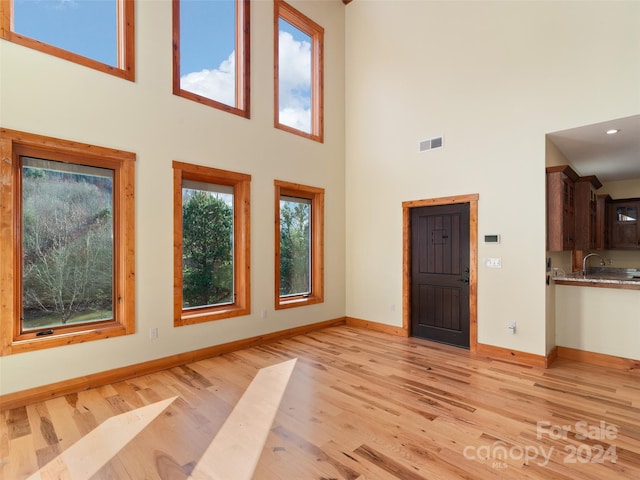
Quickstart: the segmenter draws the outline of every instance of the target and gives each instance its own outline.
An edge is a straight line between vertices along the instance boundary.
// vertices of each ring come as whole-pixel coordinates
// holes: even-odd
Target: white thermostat
[[[489,235],[484,235],[484,242],[487,243],[500,243],[500,235],[498,234],[491,234]]]

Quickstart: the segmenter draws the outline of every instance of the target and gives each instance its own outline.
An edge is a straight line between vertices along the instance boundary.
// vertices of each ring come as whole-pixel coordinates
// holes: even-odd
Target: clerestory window
[[[248,118],[250,114],[249,96],[250,90],[250,61],[249,0],[218,0],[214,1],[192,0],[173,0],[173,91],[175,95]]]
[[[62,1],[22,0],[2,0],[0,4],[0,37],[10,41],[82,65],[129,80],[135,80],[134,56],[134,0],[84,0]]]
[[[324,29],[307,17],[282,0],[274,0],[275,14],[275,93],[275,127],[323,143],[324,120],[323,115],[323,55]]]
[[[135,332],[134,283],[134,154],[115,150],[3,129],[0,133],[0,152],[5,160],[0,166],[2,208],[0,212],[0,248],[4,253],[0,261],[0,306],[2,350],[3,355],[129,334]]]

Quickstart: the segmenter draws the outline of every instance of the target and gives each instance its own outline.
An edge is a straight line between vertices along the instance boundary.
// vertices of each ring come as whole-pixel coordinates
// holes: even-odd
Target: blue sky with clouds
[[[181,0],[181,88],[235,107],[235,0]],[[14,0],[14,31],[57,47],[115,66],[117,62],[116,39],[116,0]],[[280,113],[280,122],[307,132],[311,129],[310,99],[311,65],[310,37],[286,22],[280,21],[279,27]]]
[[[279,122],[306,132],[311,134],[311,80],[312,66],[311,37],[280,18],[279,25]]]
[[[181,0],[180,7],[181,37],[180,41],[181,51],[181,75],[206,69],[214,69],[220,66],[234,52],[235,46],[235,0]]]

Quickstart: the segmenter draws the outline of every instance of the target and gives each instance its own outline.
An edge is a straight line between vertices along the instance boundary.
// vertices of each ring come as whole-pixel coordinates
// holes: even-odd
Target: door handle
[[[462,282],[466,284],[467,285],[469,285],[469,278],[467,277],[463,278],[457,280],[460,282]]]

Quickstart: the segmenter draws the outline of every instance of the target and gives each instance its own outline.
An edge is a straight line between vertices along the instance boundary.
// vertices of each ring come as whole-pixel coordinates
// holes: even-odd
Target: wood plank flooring
[[[260,455],[252,478],[280,480],[491,479],[640,479],[640,375],[561,359],[546,370],[486,359],[463,350],[419,340],[340,326],[193,363],[188,365],[8,411],[0,414],[0,479],[13,480],[32,478],[68,478],[82,480],[75,464],[89,459],[69,459],[65,451],[74,452],[109,419],[112,423],[139,413],[137,409],[166,400],[169,404],[150,423],[86,478],[105,479],[169,479],[210,478],[245,480],[230,473],[222,476],[196,468],[214,440],[232,442],[233,428],[220,429],[261,370],[297,358]],[[229,460],[223,471],[233,472],[238,460]],[[57,470],[46,467],[56,461]]]

